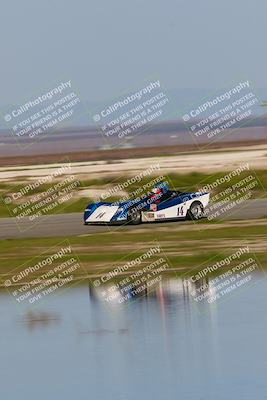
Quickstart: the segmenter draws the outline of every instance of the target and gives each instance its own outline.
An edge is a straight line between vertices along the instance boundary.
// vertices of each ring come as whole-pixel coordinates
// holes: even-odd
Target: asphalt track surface
[[[36,222],[25,220],[18,221],[14,218],[0,218],[0,239],[24,238],[39,237],[66,237],[90,234],[111,231],[117,229],[123,230],[136,229],[136,226],[130,225],[116,226],[94,225],[85,226],[83,223],[83,212],[79,213],[75,213],[54,215],[39,218]],[[253,200],[249,200],[243,203],[240,208],[236,207],[227,214],[224,214],[222,220],[248,219],[253,219],[267,216],[267,199],[257,199]],[[189,231],[193,221],[175,221],[170,223],[164,222],[138,224],[138,228],[142,227],[142,229],[153,229],[156,227],[168,224],[187,224]]]

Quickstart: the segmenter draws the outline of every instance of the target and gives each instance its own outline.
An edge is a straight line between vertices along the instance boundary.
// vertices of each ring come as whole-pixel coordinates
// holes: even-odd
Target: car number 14
[[[183,216],[184,216],[184,210],[183,206],[179,206],[177,210],[177,215],[178,217]]]

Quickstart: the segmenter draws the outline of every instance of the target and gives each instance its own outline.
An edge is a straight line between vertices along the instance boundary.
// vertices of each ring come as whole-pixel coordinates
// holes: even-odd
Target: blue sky
[[[1,60],[1,106],[11,103],[18,103],[51,87],[65,77],[71,79],[79,91],[82,99],[90,101],[103,101],[140,87],[145,82],[152,77],[157,77],[169,89],[194,88],[217,89],[243,78],[250,79],[257,88],[266,88],[267,69],[266,42],[266,27],[267,4],[266,0],[255,0],[250,2],[227,0],[223,1],[211,0],[195,1],[181,0],[137,0],[133,1],[121,0],[106,1],[66,0],[51,0],[47,2],[36,0],[2,2],[0,31],[2,55]]]

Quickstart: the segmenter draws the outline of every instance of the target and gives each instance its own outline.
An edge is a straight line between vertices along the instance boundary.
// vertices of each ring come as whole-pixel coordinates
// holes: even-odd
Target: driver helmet
[[[163,193],[163,190],[157,187],[156,187],[152,189],[152,193],[155,194],[159,194]]]
[[[168,184],[165,183],[165,182],[155,186],[152,190],[151,200],[156,201],[160,199],[164,194],[168,192],[169,188]]]

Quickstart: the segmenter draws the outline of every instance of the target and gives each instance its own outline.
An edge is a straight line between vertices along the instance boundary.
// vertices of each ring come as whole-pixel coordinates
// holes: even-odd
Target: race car
[[[127,223],[136,225],[143,222],[162,221],[185,219],[197,220],[203,217],[205,208],[208,204],[210,195],[208,192],[198,192],[186,193],[176,190],[170,190],[169,185],[165,182],[163,182],[152,189],[152,192],[141,198],[119,202],[102,202],[92,203],[87,206],[84,212],[84,224],[123,224]]]

